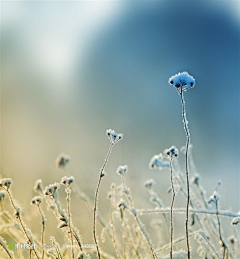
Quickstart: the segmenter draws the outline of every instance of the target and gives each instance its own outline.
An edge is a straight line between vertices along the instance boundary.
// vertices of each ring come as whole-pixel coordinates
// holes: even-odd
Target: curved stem
[[[99,248],[96,235],[96,221],[97,207],[98,195],[99,189],[103,175],[102,175],[105,168],[109,159],[112,149],[114,144],[112,142],[109,148],[108,152],[103,165],[100,171],[99,178],[95,194],[94,204],[93,213],[93,233],[94,241],[96,246],[98,258],[100,259],[101,257]]]

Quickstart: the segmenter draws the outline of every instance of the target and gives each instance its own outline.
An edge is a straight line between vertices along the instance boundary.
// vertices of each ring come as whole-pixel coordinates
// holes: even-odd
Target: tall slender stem
[[[67,206],[68,220],[69,220],[68,225],[70,234],[72,250],[72,259],[74,259],[74,251],[73,240],[73,236],[71,224],[71,220],[70,207],[70,195],[71,191],[69,187],[68,187],[66,191],[67,192],[67,196],[66,198],[67,202]]]
[[[44,258],[44,237],[45,225],[45,221],[43,213],[40,207],[40,205],[38,205],[39,213],[41,214],[42,220],[42,230],[41,237],[42,251],[42,259]]]
[[[185,225],[186,231],[186,238],[188,254],[188,259],[192,258],[191,257],[190,253],[190,249],[189,236],[188,237],[189,232],[188,227],[189,223],[189,212],[190,196],[189,177],[188,158],[188,152],[190,141],[190,134],[188,126],[188,124],[186,116],[185,102],[184,99],[182,86],[180,91],[179,91],[181,99],[182,109],[182,115],[184,127],[186,134],[186,141],[185,160],[185,166],[187,185],[187,196],[186,215],[186,221]]]
[[[19,221],[23,231],[28,241],[32,246],[33,244],[33,248],[32,249],[35,255],[38,259],[40,259],[34,247],[35,246],[32,242],[27,232],[20,216],[20,212],[17,217]],[[4,189],[7,191],[9,198],[10,201],[13,208],[14,208],[15,212],[17,212],[17,209],[14,203],[13,199],[9,190],[8,189]]]
[[[98,258],[100,259],[101,257],[99,248],[96,235],[96,221],[97,207],[98,197],[99,189],[102,177],[103,177],[103,173],[109,159],[114,143],[111,143],[110,147],[109,148],[108,152],[103,165],[100,171],[99,178],[95,194],[94,204],[93,213],[93,233],[94,241],[96,246]]]
[[[173,173],[172,160],[170,160],[170,166],[171,174],[171,178],[172,194],[171,211],[170,215],[171,229],[170,246],[170,259],[174,258],[173,257],[173,230],[174,232],[173,223],[173,209],[175,196],[175,192],[173,180]]]

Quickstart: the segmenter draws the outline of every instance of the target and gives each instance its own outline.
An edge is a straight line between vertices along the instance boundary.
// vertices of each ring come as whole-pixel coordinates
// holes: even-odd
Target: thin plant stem
[[[188,152],[190,141],[190,133],[186,116],[185,102],[184,99],[183,91],[182,86],[180,91],[179,91],[181,99],[182,109],[182,115],[184,127],[186,135],[186,141],[185,160],[185,169],[186,173],[187,189],[187,196],[186,215],[186,220],[185,224],[186,234],[186,239],[188,254],[188,259],[192,258],[191,257],[190,252],[189,234],[188,226],[189,224],[189,212],[190,196],[189,177],[188,158]]]
[[[8,250],[8,249],[5,248],[3,244],[2,245],[0,241],[0,247],[1,247],[5,250],[7,254],[10,259],[14,259],[13,258],[12,256]]]
[[[171,230],[170,243],[170,259],[174,258],[173,257],[173,234],[174,230],[173,223],[173,209],[175,196],[175,192],[173,180],[173,174],[172,159],[170,161],[171,180],[172,192],[171,212],[170,213]]]
[[[30,238],[26,230],[21,218],[20,213],[19,213],[17,217],[19,221],[23,231],[28,241],[33,247],[32,249],[35,255],[38,259],[40,259],[34,247],[34,244],[33,244],[32,243]],[[9,190],[8,189],[4,189],[7,191],[9,198],[10,201],[13,208],[14,208],[15,212],[17,212],[17,209],[13,201],[13,199]]]
[[[69,220],[68,224],[70,235],[71,240],[72,259],[74,259],[74,252],[73,239],[73,235],[71,225],[71,221],[70,206],[70,197],[71,191],[69,187],[66,189],[67,195],[66,199],[67,203],[67,207],[68,219]]]
[[[97,207],[98,197],[99,189],[103,175],[102,175],[109,159],[114,143],[111,143],[106,157],[103,165],[100,171],[99,178],[95,194],[94,204],[93,213],[93,234],[94,240],[96,247],[97,251],[97,255],[99,259],[101,258],[100,252],[96,235],[96,221]]]
[[[225,259],[225,253],[227,248],[225,242],[223,240],[221,232],[221,228],[220,219],[218,213],[218,202],[216,199],[216,212],[218,225],[219,237],[220,240],[222,244],[223,250],[223,259]]]
[[[40,205],[38,205],[39,212],[42,218],[42,230],[41,237],[42,251],[42,259],[44,258],[44,246],[43,248],[44,242],[44,237],[45,225],[45,221],[43,213],[40,207]]]

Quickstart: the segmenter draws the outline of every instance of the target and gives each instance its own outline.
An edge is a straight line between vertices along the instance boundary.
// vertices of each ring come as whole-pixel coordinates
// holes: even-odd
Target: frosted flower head
[[[197,186],[199,186],[200,176],[200,175],[196,173],[192,180],[192,183],[196,185]]]
[[[119,203],[118,204],[119,209],[120,208],[125,208],[123,209],[127,208],[127,206],[124,200],[121,199]]]
[[[31,203],[31,205],[35,205],[39,206],[40,205],[42,201],[42,197],[38,196],[35,196],[31,201],[30,205]]]
[[[178,149],[174,146],[172,146],[168,149],[165,149],[164,153],[167,159],[172,160],[176,158],[177,156],[178,158],[179,153]]]
[[[0,187],[4,187],[3,188],[8,190],[9,189],[12,182],[12,179],[8,178],[4,178],[0,180]]]
[[[113,130],[112,129],[108,129],[106,132],[106,134],[108,137],[111,143],[111,144],[115,144],[123,138],[123,134],[122,133],[118,134]]]
[[[61,179],[61,183],[67,187],[69,187],[71,184],[72,183],[74,182],[74,177],[73,176],[69,177],[65,176]]]
[[[55,184],[51,184],[45,188],[45,192],[44,190],[45,195],[53,196],[54,195],[56,191],[60,186],[58,183],[53,183]]]
[[[56,167],[59,169],[64,168],[70,161],[70,156],[66,154],[62,153],[60,154],[59,155],[56,160]]]
[[[152,169],[157,169],[162,170],[162,169],[170,167],[170,163],[167,161],[163,161],[163,156],[161,153],[158,155],[153,156],[151,160],[150,159],[149,168]]]
[[[125,173],[125,171],[126,173],[128,169],[127,165],[123,165],[125,166],[119,166],[117,169],[116,173],[120,175],[124,175]]]
[[[234,218],[231,223],[233,225],[238,225],[240,222],[240,217],[236,217],[238,218]]]
[[[33,187],[34,191],[42,193],[43,191],[43,186],[42,181],[43,180],[39,179],[35,182],[34,189]]]
[[[217,204],[217,203],[220,198],[220,196],[217,191],[214,191],[212,195],[210,197],[208,201],[208,203],[212,203]]]
[[[179,71],[179,73],[169,78],[169,84],[172,85],[178,89],[185,91],[188,89],[193,88],[195,85],[195,79],[186,72],[185,72],[180,73]]]
[[[152,188],[155,183],[154,179],[149,179],[144,182],[144,186],[145,188],[151,190],[149,189],[153,189]]]

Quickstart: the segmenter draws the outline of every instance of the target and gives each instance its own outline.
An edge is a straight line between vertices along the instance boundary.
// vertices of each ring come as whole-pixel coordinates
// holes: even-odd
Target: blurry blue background
[[[73,158],[69,169],[75,177],[84,191],[93,199],[98,174],[109,145],[105,130],[111,128],[124,134],[124,140],[114,147],[113,154],[106,170],[108,174],[101,187],[100,206],[104,214],[105,198],[111,181],[120,182],[114,170],[121,164],[127,164],[129,168],[127,180],[136,200],[136,206],[140,208],[148,198],[142,187],[142,181],[155,177],[159,194],[167,199],[166,204],[171,201],[165,190],[169,185],[169,171],[152,171],[147,167],[151,157],[174,144],[179,148],[185,144],[185,134],[182,123],[180,99],[175,89],[168,84],[168,78],[177,72],[188,71],[196,80],[196,87],[185,94],[187,112],[196,165],[209,196],[214,189],[218,180],[222,178],[223,184],[219,190],[222,198],[222,208],[239,209],[239,134],[240,30],[239,1],[192,1],[94,2],[37,2],[9,2],[3,1],[1,13],[1,44],[2,64],[1,93],[1,175],[15,179],[13,191],[20,203],[28,204],[33,194],[32,187],[37,178],[42,178],[46,185],[58,180],[64,175],[56,170],[54,160],[60,152],[65,152]],[[183,166],[184,158],[182,154],[180,159]]]

